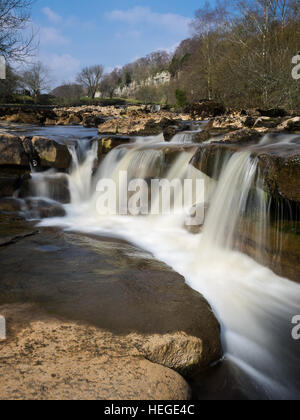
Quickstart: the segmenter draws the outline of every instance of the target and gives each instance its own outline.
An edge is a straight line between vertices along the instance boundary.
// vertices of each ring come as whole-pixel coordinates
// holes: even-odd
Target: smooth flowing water
[[[300,390],[299,342],[292,340],[292,318],[300,312],[300,285],[275,275],[272,271],[234,249],[234,234],[241,217],[253,210],[259,226],[257,235],[264,235],[268,225],[268,207],[257,180],[257,162],[249,150],[234,154],[224,165],[219,181],[215,182],[190,165],[192,149],[183,150],[171,164],[165,165],[163,149],[154,146],[161,146],[161,137],[149,139],[151,148],[147,140],[135,139],[135,144],[115,149],[105,158],[97,172],[93,176],[93,163],[97,153],[95,143],[87,152],[84,161],[78,160],[75,149],[70,148],[73,158],[73,169],[69,177],[72,204],[66,205],[67,217],[42,221],[43,225],[59,225],[67,229],[96,234],[116,236],[126,239],[146,250],[184,276],[188,284],[207,298],[222,325],[222,335],[226,361],[239,369],[234,381],[248,398],[285,399],[291,398],[298,399]],[[136,177],[146,179],[163,176],[170,180],[177,178],[183,180],[187,178],[204,180],[206,187],[206,194],[202,206],[209,206],[203,230],[196,235],[188,232],[185,227],[187,215],[183,208],[168,215],[128,216],[115,214],[99,215],[96,204],[100,194],[96,190],[97,182],[105,177],[116,181],[118,194],[127,194],[126,186],[119,175],[126,170],[130,179]]]

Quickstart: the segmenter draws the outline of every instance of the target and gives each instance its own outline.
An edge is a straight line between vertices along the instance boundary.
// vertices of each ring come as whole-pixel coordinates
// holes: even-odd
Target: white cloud
[[[74,81],[76,75],[79,71],[81,67],[81,62],[70,54],[43,54],[40,58],[43,63],[48,67],[53,75],[53,86],[56,86],[61,83],[65,81]],[[62,75],[62,78],[59,76]]]
[[[40,27],[39,29],[40,37],[40,41],[41,45],[42,45],[65,46],[70,44],[70,40],[63,35],[61,33],[59,30],[53,27]]]
[[[46,7],[42,9],[42,11],[47,17],[50,22],[54,24],[58,24],[62,21],[62,17],[61,16],[57,14],[52,10],[48,7]]]
[[[164,14],[154,12],[148,7],[142,7],[138,6],[128,10],[115,10],[110,12],[106,14],[106,17],[111,20],[119,21],[124,22],[130,24],[146,23],[159,26],[168,30],[174,32],[181,34],[187,35],[189,31],[189,26],[191,22],[191,19],[177,14],[168,13]]]

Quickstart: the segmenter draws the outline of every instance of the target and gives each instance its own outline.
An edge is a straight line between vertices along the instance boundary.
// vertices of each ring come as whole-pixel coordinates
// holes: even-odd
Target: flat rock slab
[[[190,396],[189,385],[179,374],[165,367],[152,363],[144,358],[136,349],[127,337],[119,337],[108,332],[87,325],[64,321],[50,316],[31,304],[0,306],[0,312],[4,313],[10,326],[9,334],[12,337],[5,342],[0,342],[1,359],[0,364],[0,398],[6,400],[138,400],[187,400]]]
[[[42,329],[37,335],[46,335],[48,342],[43,342],[49,350],[49,357],[40,354],[34,343],[39,341],[32,340],[32,351],[37,352],[35,362],[42,360],[47,368],[61,366],[61,385],[56,394],[49,384],[42,386],[38,379],[39,368],[26,359],[20,359],[20,365],[32,366],[28,371],[28,382],[31,372],[36,372],[37,378],[35,389],[38,397],[71,398],[70,383],[72,383],[72,392],[76,392],[78,380],[85,380],[84,370],[89,366],[99,363],[97,387],[90,385],[91,398],[108,398],[104,379],[108,376],[115,385],[106,387],[113,398],[170,399],[188,398],[189,390],[179,373],[187,378],[206,369],[222,355],[219,324],[205,299],[186,285],[183,278],[165,265],[154,260],[152,256],[125,242],[114,239],[89,237],[73,233],[64,233],[60,230],[40,228],[40,233],[0,248],[0,306],[0,313],[8,318],[8,342],[20,343],[20,333],[28,340],[31,334],[27,328]],[[19,317],[28,322],[16,333],[14,327],[17,323],[14,319],[16,309],[9,312],[10,308],[23,308],[24,303],[39,309],[54,322],[59,320],[83,331],[89,328],[91,338],[98,332],[98,347],[108,346],[109,350],[100,352],[102,358],[96,360],[85,347],[79,352],[78,359],[74,358],[73,350],[74,346],[65,342],[64,334],[59,334],[57,343],[65,349],[65,371],[59,360],[60,351],[56,354],[56,334],[48,330],[47,323],[40,326],[41,314],[36,308],[29,313],[36,313],[33,328],[27,314]],[[123,363],[108,356],[117,346],[120,341],[124,347],[129,346],[135,356],[126,363],[123,354],[118,356]],[[0,381],[0,398],[14,398],[13,390],[28,393],[20,395],[20,399],[32,395],[29,383],[27,391],[20,390],[20,386],[12,385],[10,392],[5,389],[2,394]],[[8,372],[5,359],[0,360],[0,377],[14,377],[10,374],[15,366],[13,360]],[[122,386],[117,387],[118,371],[127,378]],[[87,397],[85,387],[74,398]],[[23,382],[21,370],[15,374],[16,381]],[[140,372],[139,379],[130,376],[127,372]],[[89,339],[82,334],[82,344],[88,345]],[[2,347],[1,356],[8,349]],[[15,354],[20,354],[19,350],[14,346]],[[64,389],[64,381],[70,384]],[[74,384],[70,378],[77,378]],[[104,368],[105,375],[100,375]],[[173,381],[176,386],[169,386]],[[43,393],[43,386],[48,389]]]

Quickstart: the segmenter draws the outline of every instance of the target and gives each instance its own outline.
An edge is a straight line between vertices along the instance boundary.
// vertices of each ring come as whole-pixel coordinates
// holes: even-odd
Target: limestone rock
[[[277,197],[300,203],[300,151],[295,151],[293,147],[289,151],[281,152],[283,151],[264,153],[259,154],[259,165],[264,187],[267,192],[274,197]]]
[[[287,130],[285,131],[300,131],[300,117],[293,117],[295,118],[287,119],[276,128],[281,131]]]
[[[261,139],[261,135],[257,131],[246,128],[243,129],[231,132],[225,135],[222,141],[223,142],[234,144],[236,143],[239,144],[259,141]]]
[[[13,165],[18,166],[29,167],[29,162],[21,141],[19,137],[13,135],[5,134],[0,134],[0,165],[9,165],[9,166]]]
[[[83,324],[56,319],[39,310],[31,305],[7,305],[1,307],[1,312],[6,318],[10,331],[7,341],[0,343],[1,354],[0,369],[0,399],[5,400],[22,400],[26,399],[53,400],[188,400],[191,395],[189,385],[179,374],[158,364],[150,362],[129,343],[126,337],[120,337],[94,327]],[[11,359],[15,360],[13,364],[3,362]]]
[[[127,136],[119,136],[115,135],[117,136],[110,136],[99,138],[98,141],[99,146],[98,147],[99,153],[106,155],[108,153],[113,149],[119,146],[121,146],[125,144],[129,144],[131,142],[131,138]]]
[[[71,163],[71,156],[67,146],[58,143],[53,140],[38,136],[34,136],[31,141],[33,147],[39,158],[41,167],[46,168],[54,168],[60,170],[64,170],[68,169]]]

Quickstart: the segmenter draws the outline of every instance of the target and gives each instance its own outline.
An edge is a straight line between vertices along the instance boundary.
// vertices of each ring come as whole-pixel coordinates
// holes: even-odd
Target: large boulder
[[[105,155],[111,151],[113,149],[120,146],[128,144],[131,142],[131,138],[127,136],[120,136],[114,135],[116,136],[110,136],[100,137],[93,140],[98,142],[98,149],[100,156]]]
[[[29,162],[27,154],[26,154],[22,143],[20,138],[16,136],[7,134],[0,134],[0,166],[16,166],[29,167]]]
[[[252,219],[250,224],[248,220],[242,220],[237,228],[236,245],[239,250],[247,254],[261,264],[267,266],[280,276],[294,281],[300,284],[300,223],[286,220],[280,220],[280,230],[278,227],[278,220],[269,222],[267,235],[258,235],[257,232],[261,232],[261,224],[259,220]],[[282,217],[277,214],[277,216]]]
[[[70,167],[71,161],[71,155],[69,151],[67,146],[58,143],[53,140],[40,136],[36,136],[31,139],[31,142],[33,149],[38,156],[39,160],[39,165],[43,168],[53,168],[59,170],[65,171]],[[30,148],[25,150],[30,153]]]
[[[218,180],[222,171],[224,163],[236,152],[240,151],[241,147],[240,145],[223,142],[215,142],[199,147],[198,149],[191,159],[191,163],[194,167],[202,172],[211,178]]]
[[[183,332],[177,332],[163,335],[137,336],[133,339],[134,345],[147,360],[165,366],[178,372],[185,377],[193,376],[194,372],[207,368],[210,357],[208,353],[205,354],[204,346],[205,346],[202,340],[196,337],[192,337]]]
[[[145,114],[142,118],[134,117],[130,117],[125,116],[122,118],[116,118],[108,120],[103,124],[98,127],[99,134],[103,134],[126,135],[131,136],[151,136],[158,135],[164,131],[168,126],[176,124],[178,121],[169,118],[158,114]]]
[[[13,195],[15,191],[19,188],[24,180],[28,178],[30,169],[28,157],[24,149],[20,138],[12,135],[0,134],[0,197],[8,197]]]
[[[253,143],[251,142],[256,143],[261,139],[261,135],[256,130],[248,129],[250,128],[246,128],[239,130],[235,131],[225,134],[222,140],[222,142],[233,144],[238,144]]]
[[[260,174],[263,180],[263,187],[271,196],[286,199],[295,202],[300,203],[300,150],[296,150],[292,147],[283,150],[259,153],[258,157],[259,161]]]

